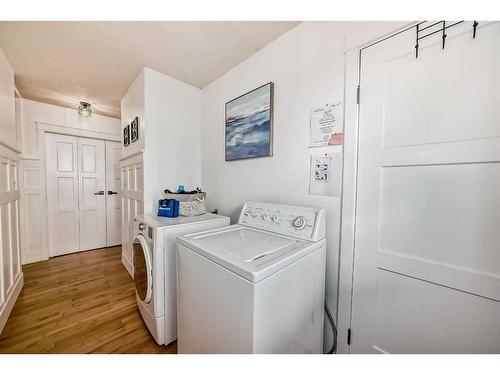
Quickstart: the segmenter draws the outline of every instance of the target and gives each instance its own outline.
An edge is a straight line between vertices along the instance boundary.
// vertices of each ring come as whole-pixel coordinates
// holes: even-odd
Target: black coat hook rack
[[[451,23],[447,23],[446,21],[438,21],[428,25],[422,27],[423,22],[416,25],[416,38],[415,53],[415,57],[418,58],[419,54],[419,41],[432,35],[436,34],[441,33],[442,45],[442,49],[445,49],[447,35],[446,30],[459,24],[460,24],[466,21],[459,21]],[[472,36],[475,40],[478,23],[477,21],[474,21],[473,26],[473,34]],[[425,33],[426,29],[428,31]]]

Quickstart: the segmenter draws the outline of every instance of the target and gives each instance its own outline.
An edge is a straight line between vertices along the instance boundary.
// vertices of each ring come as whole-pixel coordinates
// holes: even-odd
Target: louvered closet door
[[[479,23],[476,39],[472,39],[472,22],[467,22],[447,30],[446,46],[443,51],[441,35],[437,33],[421,41],[418,60],[415,56],[415,28],[364,49],[361,54],[359,126],[359,155],[352,319],[351,353],[500,353],[500,47],[500,23]]]
[[[106,247],[106,204],[105,142],[101,140],[82,138],[78,138],[77,142],[78,146],[79,204],[79,228],[80,250],[85,250]]]
[[[79,220],[78,209],[79,201],[78,182],[77,141],[76,137],[54,134],[46,134],[46,173],[47,185],[49,256],[51,257],[73,252],[79,251],[80,247],[79,240]],[[26,210],[29,216],[29,206]]]

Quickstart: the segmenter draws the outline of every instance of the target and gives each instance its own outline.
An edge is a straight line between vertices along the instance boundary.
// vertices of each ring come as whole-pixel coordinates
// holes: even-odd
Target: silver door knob
[[[104,191],[102,190],[99,191],[94,193],[94,195],[104,195]]]

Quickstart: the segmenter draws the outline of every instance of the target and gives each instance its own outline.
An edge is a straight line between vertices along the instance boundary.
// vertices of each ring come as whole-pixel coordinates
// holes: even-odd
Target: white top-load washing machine
[[[176,315],[176,237],[180,235],[227,226],[231,223],[229,217],[209,213],[193,217],[184,217],[168,218],[151,215],[139,215],[134,218],[133,227],[133,254],[134,276],[137,303],[141,314],[150,332],[158,344],[168,344],[177,338]]]
[[[178,353],[322,353],[325,291],[325,262],[326,250],[324,209],[319,209],[255,202],[249,202],[244,205],[237,225],[178,237],[177,271],[178,302]]]

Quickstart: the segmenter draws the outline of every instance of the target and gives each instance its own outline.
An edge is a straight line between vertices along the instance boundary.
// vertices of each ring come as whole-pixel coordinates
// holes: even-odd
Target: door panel
[[[107,246],[115,246],[122,243],[121,236],[121,212],[122,208],[121,201],[122,192],[121,185],[121,174],[119,162],[121,154],[121,143],[106,141],[106,199],[107,221]]]
[[[454,353],[464,352],[473,353],[488,353],[495,352],[493,343],[498,342],[498,330],[494,329],[494,325],[498,327],[500,314],[500,304],[496,301],[426,281],[412,278],[379,268],[377,272],[377,284],[380,291],[377,295],[376,306],[375,335],[375,349],[393,353],[439,353],[444,351]],[[485,319],[493,325],[485,324]],[[419,305],[416,309],[416,300]]]
[[[10,229],[10,222],[9,203],[5,203],[0,205],[0,218],[1,242],[2,250],[3,286],[4,296],[8,295],[13,285],[12,263],[11,258],[12,254],[11,249],[11,241],[12,233]]]
[[[86,144],[91,140],[79,140],[79,143],[81,151],[81,172],[86,173],[96,173],[97,171],[96,162],[97,164],[96,157],[97,149],[100,145],[92,145]]]
[[[57,159],[57,172],[74,172],[76,166],[74,163],[74,151],[75,153],[74,145],[74,141],[73,137],[67,137],[66,142],[62,140],[57,141],[56,144],[57,151],[56,155]]]
[[[78,138],[78,148],[79,190],[80,250],[85,250],[98,248],[106,246],[106,222],[105,169],[105,145],[103,140],[99,140],[82,138]]]
[[[127,237],[130,233],[129,225],[130,219],[129,208],[130,198],[123,196],[122,199],[122,250],[127,259],[132,263],[132,256],[130,248],[130,243],[131,239]]]
[[[19,227],[18,223],[19,215],[19,200],[14,201],[10,202],[10,215],[11,237],[11,269],[12,281],[14,282],[16,277],[21,271],[20,249],[19,242]]]
[[[142,161],[135,164],[125,165],[121,167],[122,184],[123,188],[122,193],[122,256],[123,262],[129,272],[133,276],[133,245],[132,247],[133,238],[130,238],[132,231],[132,224],[135,216],[144,212],[143,191],[144,173]]]
[[[56,256],[80,250],[79,239],[78,196],[77,149],[77,141],[75,137],[55,134],[46,134],[46,168],[48,215],[49,243],[49,256]]]
[[[500,22],[480,23],[476,39],[472,39],[472,27],[469,21],[447,30],[446,49],[442,49],[439,35],[421,40],[419,59],[414,56],[415,29],[411,29],[365,49],[361,52],[359,127],[359,152],[352,317],[351,353],[500,353],[500,258],[498,254],[500,211],[500,105]]]
[[[12,264],[11,268],[12,272],[13,280],[14,281],[21,271],[20,245],[19,216],[19,199],[16,199],[10,202],[10,213],[11,239],[11,258]],[[19,189],[18,182],[18,163],[11,161],[9,166],[10,170],[9,180],[10,184],[10,190],[15,191]]]

